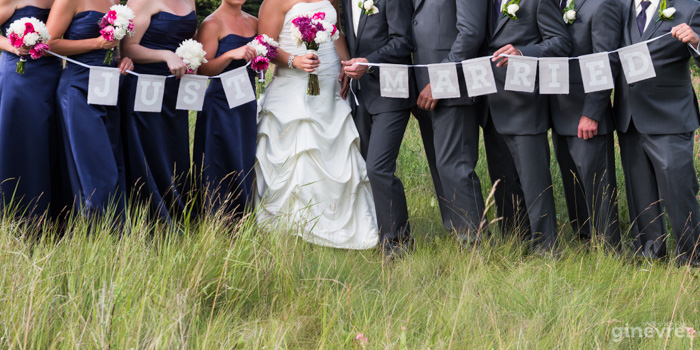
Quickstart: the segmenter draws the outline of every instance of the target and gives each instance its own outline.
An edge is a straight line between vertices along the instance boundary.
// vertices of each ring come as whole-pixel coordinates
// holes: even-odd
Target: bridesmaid
[[[61,131],[62,153],[65,187],[68,191],[67,196],[74,203],[65,203],[79,210],[82,215],[88,216],[104,214],[108,209],[113,208],[119,216],[123,214],[125,181],[120,132],[120,115],[118,107],[91,105],[87,104],[87,94],[89,78],[89,69],[68,62],[65,69],[61,75],[57,91],[58,111]],[[98,23],[112,5],[119,4],[119,0],[55,0],[47,24],[52,39],[49,44],[53,52],[92,66],[106,66],[103,62],[108,49],[118,47],[119,41],[110,42],[101,37]],[[118,65],[122,73],[134,67],[129,58],[119,58],[117,53],[111,66]]]
[[[253,101],[231,110],[228,105],[220,79],[212,79],[206,93],[203,111],[198,114],[195,132],[194,151],[193,155],[197,176],[202,178],[202,182],[205,210],[215,212],[220,209],[229,214],[240,214],[252,201],[252,197],[257,129],[257,102]],[[212,76],[241,67],[255,57],[255,50],[246,44],[255,38],[257,26],[257,18],[241,11],[245,0],[224,0],[218,9],[205,19],[198,33],[198,39],[204,46],[208,62],[200,67],[199,74]],[[254,72],[249,70],[251,84],[254,84]]]
[[[0,210],[16,210],[16,216],[32,217],[44,215],[51,201],[53,172],[56,157],[55,150],[55,91],[62,67],[60,60],[49,56],[36,60],[28,59],[24,76],[16,72],[16,64],[21,56],[28,56],[29,52],[27,48],[14,48],[4,34],[12,22],[23,17],[34,17],[46,23],[53,0],[0,0],[0,48],[3,52],[0,58],[0,197]]]
[[[127,181],[129,185],[129,195],[142,202],[149,202],[152,214],[166,221],[170,221],[173,215],[184,215],[187,209],[187,198],[189,186],[190,155],[188,111],[176,110],[176,100],[180,80],[171,78],[166,80],[164,99],[161,113],[146,113],[133,111],[137,79],[131,76],[123,88],[125,129],[124,133],[127,167]],[[186,65],[174,52],[182,41],[194,37],[197,27],[194,0],[129,0],[127,4],[136,12],[135,27],[136,33],[133,37],[124,39],[123,52],[136,62],[135,72],[139,73],[164,76],[172,74],[179,78],[183,76],[187,70]]]

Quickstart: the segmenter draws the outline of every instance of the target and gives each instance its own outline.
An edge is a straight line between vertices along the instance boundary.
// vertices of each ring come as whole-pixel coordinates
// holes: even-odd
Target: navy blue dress
[[[73,203],[66,203],[80,210],[83,215],[103,214],[107,209],[114,208],[119,216],[123,213],[125,197],[124,192],[125,188],[124,165],[120,129],[120,114],[118,106],[107,106],[91,105],[87,103],[89,76],[89,69],[68,62],[61,76],[56,94],[59,105],[59,117],[61,129],[62,156],[61,160],[64,171],[64,187],[68,192],[66,196]],[[91,39],[100,36],[98,23],[105,14],[95,11],[85,11],[76,14],[64,35],[65,39],[74,40]],[[106,66],[103,62],[106,50],[96,50],[70,57],[75,60],[93,66]]]
[[[211,79],[206,94],[203,111],[198,113],[196,125],[193,157],[198,177],[201,177],[205,209],[213,211],[221,209],[229,213],[241,213],[247,205],[252,203],[257,132],[257,100],[230,110],[220,79]],[[254,37],[242,37],[231,33],[219,41],[219,45],[216,55],[218,57],[227,52],[245,45],[251,41]],[[224,72],[245,66],[245,59],[231,62]],[[254,72],[249,70],[251,84],[254,84]]]
[[[34,60],[29,58],[26,64],[26,71],[24,75],[16,73],[16,64],[20,57],[4,51],[0,57],[0,194],[3,198],[0,202],[0,208],[8,206],[18,209],[17,214],[27,217],[44,214],[52,200],[52,184],[56,158],[55,129],[56,125],[55,102],[55,92],[62,66],[60,60],[50,56]],[[48,18],[49,10],[30,6],[18,9],[0,28],[4,35],[12,22],[23,17],[34,17],[45,22]]]
[[[154,216],[170,222],[172,215],[182,215],[186,209],[189,193],[189,172],[190,168],[188,111],[175,110],[180,79],[168,78],[165,85],[162,113],[133,112],[137,81],[137,77],[129,77],[121,95],[125,113],[124,130],[127,177],[130,198],[142,203],[148,202]],[[194,11],[187,15],[179,16],[164,12],[160,12],[152,16],[149,28],[145,32],[140,44],[149,49],[175,51],[181,42],[194,36],[197,28],[197,19]],[[142,74],[159,75],[166,76],[170,74],[167,63],[162,62],[150,64],[136,64],[135,71]]]

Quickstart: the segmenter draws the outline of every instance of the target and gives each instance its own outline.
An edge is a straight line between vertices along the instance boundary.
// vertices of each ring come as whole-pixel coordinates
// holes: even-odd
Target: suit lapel
[[[416,10],[423,4],[424,0],[414,0],[414,9]]]
[[[501,14],[499,14],[501,17],[496,28],[493,32],[492,37],[495,37],[497,34],[504,26],[510,19],[508,16]]]
[[[366,24],[367,18],[368,16],[365,14],[361,14],[361,15],[358,26],[355,45],[356,46],[356,50],[359,45],[359,38],[361,38],[362,34],[363,31]]]
[[[659,14],[658,7],[651,21],[643,34],[642,38],[640,39],[645,40],[646,40],[650,39],[659,28],[662,24],[664,21],[659,20]],[[673,0],[668,0],[667,3],[667,8],[672,7],[673,7]]]
[[[627,29],[630,33],[632,43],[638,43],[641,39],[641,35],[639,34],[639,30],[637,24],[636,17],[636,12],[634,4],[634,0],[629,0],[630,4],[628,11],[628,18]]]
[[[581,8],[585,4],[586,0],[576,0],[575,3],[575,9],[577,13]]]

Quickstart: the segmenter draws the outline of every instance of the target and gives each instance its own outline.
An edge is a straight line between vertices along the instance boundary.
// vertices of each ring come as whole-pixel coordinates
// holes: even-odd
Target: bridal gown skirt
[[[272,230],[292,231],[311,243],[332,247],[348,249],[367,249],[377,246],[378,238],[375,209],[364,161],[359,150],[359,135],[354,124],[348,103],[339,96],[340,85],[337,81],[338,69],[327,69],[319,73],[321,95],[317,96],[307,96],[307,74],[303,71],[279,68],[260,102],[260,107],[257,144],[256,185],[256,202],[258,206],[258,221]]]

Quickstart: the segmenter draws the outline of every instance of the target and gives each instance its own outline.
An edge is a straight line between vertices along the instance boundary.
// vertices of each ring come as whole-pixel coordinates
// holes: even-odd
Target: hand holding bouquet
[[[309,51],[313,52],[317,51],[321,44],[337,40],[339,36],[339,32],[336,26],[326,21],[324,11],[313,14],[302,15],[292,20],[293,27],[292,34],[296,40],[298,46],[304,44]],[[307,94],[312,96],[319,95],[320,92],[318,76],[312,72],[309,76]]]
[[[178,57],[180,57],[187,66],[187,70],[186,74],[194,74],[201,65],[208,62],[205,57],[206,53],[203,48],[202,44],[192,39],[188,39],[183,41],[175,52]]]
[[[251,62],[251,69],[256,72],[257,78],[256,89],[259,96],[262,92],[262,88],[264,83],[264,72],[269,68],[271,60],[277,57],[278,52],[279,43],[268,36],[264,34],[255,37],[248,45],[256,51],[256,55]]]
[[[28,18],[24,17],[15,21],[8,27],[7,36],[12,46],[16,48],[26,47],[30,49],[30,55],[32,59],[38,59],[42,57],[45,52],[49,50],[47,43],[50,38],[50,35],[44,23],[34,17]],[[16,66],[16,72],[20,74],[25,74],[25,65],[27,60],[26,56],[21,56]]]
[[[134,36],[134,24],[133,20],[135,16],[133,11],[128,7],[124,5],[115,5],[110,7],[110,11],[99,21],[100,33],[103,38],[108,41],[120,41],[126,36]],[[108,50],[104,62],[107,66],[112,64],[114,52],[114,48]]]

